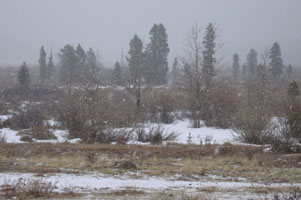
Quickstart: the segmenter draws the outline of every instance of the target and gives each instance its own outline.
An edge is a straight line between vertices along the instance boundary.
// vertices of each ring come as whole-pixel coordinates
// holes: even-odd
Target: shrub
[[[205,120],[206,125],[209,126],[213,126],[223,128],[229,128],[232,124],[232,119],[238,111],[238,110],[240,103],[240,99],[237,95],[238,92],[237,92],[235,88],[225,85],[217,85],[217,87],[212,88],[209,92],[207,99],[204,100],[203,111],[201,114],[202,119]]]
[[[177,111],[181,109],[182,106],[183,108],[183,104],[181,104],[183,98],[181,94],[181,93],[167,89],[161,88],[157,89],[154,89],[146,91],[144,95],[144,103],[145,111],[148,115],[150,120],[154,122],[159,122],[169,124],[173,122],[176,119],[177,115],[176,116]]]
[[[275,129],[274,137],[272,141],[272,147],[273,151],[284,153],[297,153],[301,152],[301,146],[293,137],[294,133],[290,127],[290,124],[288,120],[286,119],[279,118],[278,121],[278,126],[276,130]]]
[[[5,198],[15,198],[19,199],[36,198],[42,198],[49,197],[50,194],[53,193],[56,188],[56,186],[51,183],[44,182],[40,180],[27,180],[20,178],[19,180],[5,183],[2,187],[1,191],[3,194]]]
[[[238,112],[238,113],[235,117],[233,128],[234,130],[237,134],[237,139],[242,142],[247,143],[256,144],[260,144],[271,143],[272,135],[273,131],[272,130],[271,121],[271,117],[268,116],[262,109],[258,108],[245,108]]]
[[[161,144],[163,140],[164,141],[171,141],[175,140],[178,136],[178,134],[174,132],[167,132],[160,126],[156,126],[158,127],[148,127],[150,128],[139,127],[136,129],[137,139],[139,141],[144,143],[149,142],[153,144]],[[149,131],[146,131],[147,130]]]
[[[39,107],[35,107],[31,106],[33,107],[28,107],[28,109],[26,110],[21,110],[17,113],[19,114],[14,114],[10,122],[13,128],[20,129],[26,129],[37,126],[42,126],[43,124],[44,117]]]
[[[46,140],[57,139],[55,135],[49,129],[45,127],[32,127],[34,128],[30,128],[30,129],[18,132],[18,135],[25,136],[23,137],[27,136],[34,139],[41,140]]]
[[[21,141],[28,142],[32,142],[33,140],[31,139],[33,138],[28,135],[22,135],[20,139]]]

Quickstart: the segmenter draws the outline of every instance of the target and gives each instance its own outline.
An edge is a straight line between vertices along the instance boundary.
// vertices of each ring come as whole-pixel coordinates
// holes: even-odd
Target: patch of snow
[[[22,137],[17,135],[18,131],[15,131],[8,128],[2,128],[4,129],[0,129],[0,132],[5,135],[6,139],[6,143],[24,143],[19,139],[22,139],[20,138]]]
[[[234,137],[235,134],[233,130],[229,129],[222,129],[211,127],[205,127],[204,123],[202,123],[202,127],[200,128],[192,128],[189,119],[185,119],[183,120],[179,120],[175,121],[173,124],[160,124],[162,129],[163,128],[165,133],[169,133],[174,132],[179,134],[178,138],[174,141],[180,143],[187,144],[187,140],[190,132],[191,136],[191,142],[194,144],[200,144],[200,143],[204,144],[208,143],[213,144],[222,144],[226,142],[234,142],[235,138]]]
[[[79,189],[77,190],[83,191],[87,189],[91,190],[103,188],[115,189],[113,190],[120,189],[130,187],[145,189],[157,189],[159,190],[176,188],[185,189],[194,188],[196,189],[204,187],[215,187],[225,189],[230,189],[237,188],[235,189],[254,187],[289,187],[294,186],[296,187],[301,186],[299,183],[295,184],[287,183],[271,183],[271,184],[251,182],[235,181],[213,181],[215,180],[193,181],[169,180],[159,177],[146,177],[138,179],[134,179],[125,177],[109,177],[105,175],[100,173],[80,174],[50,174],[42,178],[38,177],[31,173],[0,173],[0,185],[5,184],[7,180],[11,181],[15,181],[21,178],[24,180],[41,180],[45,182],[50,182],[56,185],[59,189],[68,188]]]
[[[12,118],[12,115],[0,115],[0,122],[3,122],[7,120]]]

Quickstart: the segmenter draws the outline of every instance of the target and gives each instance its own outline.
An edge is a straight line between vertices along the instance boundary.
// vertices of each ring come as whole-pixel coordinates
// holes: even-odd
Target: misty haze
[[[293,200],[301,199],[301,51],[301,0],[94,0],[0,0],[0,199],[165,199],[169,200],[240,199]]]

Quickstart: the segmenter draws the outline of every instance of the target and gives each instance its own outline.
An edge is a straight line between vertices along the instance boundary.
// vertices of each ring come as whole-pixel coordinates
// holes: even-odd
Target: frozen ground
[[[228,199],[241,199],[241,195],[243,196],[252,188],[281,188],[283,189],[287,187],[300,187],[301,184],[276,183],[272,184],[258,183],[239,181],[215,181],[214,179],[208,180],[208,177],[202,178],[198,181],[186,181],[174,180],[174,177],[167,178],[157,177],[149,177],[145,176],[144,178],[136,179],[129,178],[126,174],[119,177],[112,177],[99,173],[73,174],[47,174],[42,177],[38,177],[31,173],[0,173],[0,185],[2,185],[22,179],[24,181],[41,180],[44,182],[51,183],[57,186],[57,191],[62,192],[67,188],[77,193],[88,194],[94,193],[105,190],[110,191],[125,190],[129,188],[134,188],[138,190],[146,192],[171,191],[183,190],[192,193],[201,191],[210,188],[214,188],[215,193],[217,193],[224,190],[239,191],[234,194],[228,193]],[[257,195],[253,194],[253,199]]]
[[[174,142],[186,144],[190,134],[191,138],[190,142],[196,144],[200,144],[200,143],[204,144],[208,143],[215,144],[222,144],[226,142],[235,142],[234,133],[231,129],[220,129],[212,127],[207,127],[204,125],[200,128],[192,128],[190,123],[188,119],[178,120],[171,124],[161,124],[159,125],[162,129],[166,133],[174,132],[178,134],[178,138]],[[37,142],[49,142],[54,143],[56,142],[61,143],[67,141],[73,143],[78,142],[79,139],[68,140],[67,138],[68,132],[65,130],[57,130],[53,129],[52,131],[56,136],[58,140],[34,140]],[[4,134],[7,139],[7,143],[23,143],[20,140],[21,137],[17,135],[17,131],[12,130],[8,128],[0,129],[0,133]],[[145,127],[146,131],[151,127],[157,127],[159,124],[149,123]],[[46,123],[51,126],[56,126],[58,123],[52,120],[48,120]],[[0,115],[0,120],[5,120],[9,118],[9,116]],[[132,141],[129,143],[137,143],[136,141]]]

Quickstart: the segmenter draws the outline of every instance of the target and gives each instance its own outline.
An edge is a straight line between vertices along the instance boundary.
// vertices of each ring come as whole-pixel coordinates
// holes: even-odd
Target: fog
[[[170,49],[169,59],[170,61],[176,56],[183,54],[183,44],[189,28],[196,23],[204,27],[211,21],[218,26],[221,32],[220,39],[224,44],[219,53],[223,58],[223,63],[231,63],[232,55],[237,52],[243,62],[249,49],[254,48],[260,53],[277,41],[281,45],[284,62],[286,64],[301,65],[301,28],[300,24],[301,14],[301,0],[295,0],[188,0],[86,0],[0,0],[0,64],[19,64],[23,61],[33,64],[37,64],[41,45],[44,45],[48,53],[51,49],[55,54],[67,43],[75,45],[79,43],[86,49],[91,47],[99,52],[105,65],[109,66],[116,61],[121,59],[121,48],[127,54],[130,39],[136,33],[143,39],[144,43],[148,43],[148,33],[153,23],[163,23],[167,30]]]

